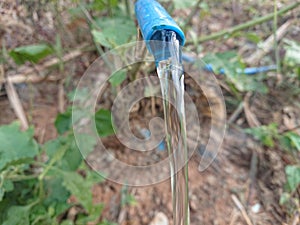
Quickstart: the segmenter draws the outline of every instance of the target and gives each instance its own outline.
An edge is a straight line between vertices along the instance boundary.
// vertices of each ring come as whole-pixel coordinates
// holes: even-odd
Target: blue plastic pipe
[[[176,37],[182,47],[185,42],[185,36],[183,32],[172,18],[168,13],[157,1],[153,0],[138,0],[135,4],[135,11],[137,20],[143,37],[146,42],[147,47],[150,53],[152,53],[156,59],[156,60],[161,57],[161,46],[163,40],[162,37],[162,31],[173,31],[176,33]]]
[[[268,66],[254,67],[250,67],[243,69],[245,70],[237,71],[239,74],[252,75],[269,71],[278,69],[276,65],[270,65]],[[182,54],[182,60],[188,63],[193,63],[197,61],[197,58],[195,58],[185,54]],[[204,67],[204,69],[210,72],[213,72],[213,65],[209,64],[206,64]],[[225,70],[222,68],[221,67],[218,74],[225,74]]]

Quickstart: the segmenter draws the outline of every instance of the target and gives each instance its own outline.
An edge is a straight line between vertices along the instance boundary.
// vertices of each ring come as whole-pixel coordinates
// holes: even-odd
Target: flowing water
[[[188,189],[188,171],[187,162],[188,156],[186,140],[186,122],[184,104],[184,75],[181,60],[181,49],[175,33],[171,31],[162,31],[162,40],[163,40],[161,48],[162,50],[163,60],[157,62],[157,72],[160,79],[160,82],[163,99],[167,147],[170,160],[171,184],[173,203],[173,225],[189,225],[189,212]]]

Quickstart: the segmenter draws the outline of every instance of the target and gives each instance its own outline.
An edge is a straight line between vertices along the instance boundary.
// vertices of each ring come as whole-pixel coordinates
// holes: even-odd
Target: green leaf
[[[60,225],[74,225],[73,221],[69,220],[66,220],[62,221]]]
[[[97,172],[93,171],[89,169],[87,169],[86,172],[86,182],[88,182],[92,185],[93,184],[98,184],[104,181],[105,179],[106,178],[102,175],[101,175]]]
[[[19,224],[26,225],[30,225],[29,217],[30,213],[31,206],[29,205],[27,206],[14,206],[10,207],[7,213],[7,218],[2,225],[21,225]]]
[[[100,203],[101,204],[97,204],[92,207],[92,211],[89,211],[89,214],[87,216],[85,215],[80,218],[77,219],[76,224],[88,224],[88,222],[93,221],[94,221],[98,220],[101,215],[101,213],[104,207],[104,205]]]
[[[107,41],[107,35],[106,37],[105,33],[95,30],[93,30],[91,31],[95,42],[99,43],[100,44],[105,47],[111,48],[113,47],[112,44],[111,45],[108,39]]]
[[[32,45],[22,46],[14,49],[9,52],[9,54],[14,60],[18,65],[23,64],[27,61],[29,61],[35,63],[47,56],[53,53],[53,50],[49,45],[45,44],[39,44],[37,45]]]
[[[14,190],[14,185],[12,181],[10,180],[4,179],[3,184],[4,185],[0,186],[0,202],[2,201],[4,196],[6,192],[10,192]]]
[[[76,171],[80,165],[82,163],[83,159],[82,155],[77,146],[74,137],[72,133],[68,138],[68,148],[64,156],[61,161],[61,168],[65,170],[72,171]]]
[[[89,97],[89,90],[86,88],[77,88],[76,90],[72,91],[71,92],[67,94],[69,101],[74,102],[79,101],[77,102],[84,103]]]
[[[242,92],[249,91],[255,91],[263,93],[267,93],[268,89],[266,85],[261,81],[265,77],[257,76],[251,76],[241,73],[245,70],[245,65],[240,59],[236,52],[232,51],[229,51],[221,53],[210,53],[206,55],[203,59],[204,62],[211,65],[214,73],[219,74],[221,70],[225,75],[229,82],[233,84],[236,89]]]
[[[55,123],[54,123],[58,133],[61,134],[65,133],[65,132],[70,130],[71,129],[72,121],[72,113],[71,108],[68,108],[68,110],[66,112],[58,114],[56,118]]]
[[[59,155],[61,158],[57,161],[55,165],[61,169],[65,170],[72,171],[76,170],[82,162],[83,158],[76,144],[73,133],[68,135],[69,136],[61,136],[56,139],[46,142],[44,146],[46,152],[50,159],[53,159],[58,153],[62,149],[67,149],[64,151],[64,155]]]
[[[292,66],[300,65],[300,44],[294,41],[285,39],[285,45],[286,53],[284,59],[284,61],[287,65]]]
[[[252,128],[245,129],[245,132],[252,135],[255,139],[261,141],[265,146],[272,147],[274,146],[274,138],[275,140],[278,136],[277,124],[273,123],[270,124],[266,126],[263,126]]]
[[[293,147],[297,149],[299,152],[300,150],[300,136],[297,134],[293,132],[289,132],[283,135],[287,138],[288,138],[291,144],[291,147]]]
[[[111,112],[109,110],[103,109],[101,109],[96,112],[95,117],[96,128],[99,135],[99,136],[103,137],[108,136],[114,134]]]
[[[5,189],[1,187],[0,188],[0,203],[2,201],[5,193]]]
[[[88,134],[83,133],[76,135],[77,139],[77,143],[76,141],[78,147],[80,151],[83,156],[84,157],[88,156],[94,149],[95,145],[96,145],[97,141],[95,138]]]
[[[134,196],[130,194],[126,194],[124,198],[123,200],[122,198],[122,206],[129,205],[136,205],[137,202]]]
[[[101,28],[101,32],[95,29],[92,30],[92,34],[96,42],[104,46],[109,48],[113,48],[126,43],[133,37],[136,35],[136,28],[134,22],[131,18],[127,17],[123,17],[119,16],[121,17],[108,18],[108,17],[103,18],[103,17],[96,20],[97,25]]]
[[[238,89],[243,89],[243,87],[239,79],[239,75],[236,70],[242,70],[246,66],[239,61],[237,53],[233,51],[226,51],[228,52],[218,53],[210,53],[206,55],[203,59],[204,62],[212,65],[212,70],[213,68],[214,73],[219,74],[221,69],[222,70],[223,70],[225,74],[230,80],[232,83],[236,85]]]
[[[48,206],[55,203],[65,203],[67,206],[67,199],[69,198],[70,194],[68,190],[62,185],[63,181],[62,177],[55,177],[45,180],[45,187],[46,197],[44,203],[47,207]]]
[[[121,70],[120,70],[114,73],[110,76],[109,81],[110,82],[112,86],[117,86],[119,85],[126,79],[127,75],[127,71],[123,69]]]
[[[55,176],[53,176],[49,179],[47,179],[43,182],[45,182],[44,186],[45,194],[45,198],[43,204],[46,207],[51,211],[51,216],[54,217],[58,217],[68,209],[69,209],[71,205],[67,201],[70,196],[70,192],[63,186],[63,178],[59,176],[58,177],[56,172]]]
[[[14,189],[14,185],[12,181],[10,180],[4,180],[3,187],[7,193],[8,192],[15,190]]]
[[[71,194],[75,196],[77,200],[87,211],[91,211],[91,210],[93,206],[92,201],[92,197],[90,188],[91,188],[90,184],[85,182],[84,178],[80,175],[74,172],[62,172],[63,178],[63,184],[66,189],[70,191]]]
[[[285,167],[285,170],[287,178],[287,183],[290,191],[293,192],[295,191],[300,184],[300,166],[293,165],[289,165]]]
[[[188,8],[194,6],[195,2],[194,0],[174,0],[174,5],[176,9],[183,9]]]
[[[81,219],[83,220],[81,221],[93,221],[100,217],[103,207],[103,205],[101,204],[94,205],[92,196],[91,189],[94,183],[84,178],[78,174],[74,172],[62,172],[63,176],[63,184],[71,193],[71,194],[75,196],[77,200],[85,209],[88,212],[89,216]],[[87,223],[82,223],[85,224]]]
[[[290,199],[290,197],[291,197],[289,193],[285,192],[281,194],[279,204],[282,205],[286,204]]]
[[[261,39],[256,33],[252,32],[247,32],[249,33],[245,33],[247,34],[245,35],[248,40],[256,44],[258,44],[261,40]]]
[[[29,158],[33,158],[37,155],[39,151],[39,147],[37,143],[33,138],[34,132],[33,128],[29,128],[28,130],[24,132],[20,131],[20,127],[19,123],[15,122],[14,123],[0,127],[0,144],[1,142],[0,149],[0,171],[8,164],[17,161],[24,160]]]
[[[102,221],[100,224],[97,225],[118,225],[115,223],[111,222],[107,220]]]
[[[102,11],[102,10],[112,8],[117,6],[118,5],[118,1],[116,0],[94,0],[92,3],[87,6],[88,9]]]

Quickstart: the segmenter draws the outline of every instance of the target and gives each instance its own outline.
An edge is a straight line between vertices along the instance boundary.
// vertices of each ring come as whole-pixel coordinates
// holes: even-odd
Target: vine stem
[[[274,11],[273,26],[274,40],[274,44],[275,56],[277,68],[277,74],[281,74],[280,56],[279,54],[278,41],[277,31],[278,27],[278,15],[277,0],[274,0]]]
[[[227,29],[225,29],[221,31],[213,33],[212,34],[200,37],[196,40],[198,43],[205,42],[210,40],[214,40],[222,37],[226,35],[230,35],[238,31],[257,25],[265,22],[274,18],[274,14],[277,13],[277,16],[280,16],[300,6],[300,2],[299,0],[294,3],[276,12],[271,13],[266,15],[249,21]],[[186,41],[186,44],[193,44],[194,42],[194,40],[190,40]]]

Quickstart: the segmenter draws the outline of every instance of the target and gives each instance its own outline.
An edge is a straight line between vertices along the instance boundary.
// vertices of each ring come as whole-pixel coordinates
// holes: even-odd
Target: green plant
[[[279,136],[277,126],[278,128],[278,125],[274,123],[271,123],[271,124],[263,126],[245,129],[245,132],[252,135],[255,139],[261,142],[262,142],[262,144],[268,147],[274,147],[275,141]]]
[[[268,125],[253,128],[245,129],[245,132],[252,135],[255,139],[262,142],[262,144],[268,147],[274,147],[277,140],[280,145],[280,147],[284,149],[293,156],[299,152],[300,152],[300,136],[296,133],[291,131],[287,131],[282,133],[278,132],[277,124],[273,123]],[[284,191],[281,195],[279,203],[287,208],[288,212],[291,214],[300,207],[299,198],[295,195],[297,195],[296,191],[300,186],[300,163],[295,156],[295,164],[291,165],[287,165],[285,168],[286,179],[286,183],[284,187]]]
[[[94,184],[103,181],[103,177],[88,169],[76,144],[74,135],[71,129],[71,111],[69,109],[64,113],[58,115],[55,123],[59,135],[56,139],[50,140],[43,145],[38,144],[33,137],[34,131],[33,127],[24,132],[20,131],[20,126],[17,122],[0,127],[0,207],[0,223],[5,225],[34,224],[85,224],[91,221],[97,221],[100,217],[103,206],[102,204],[93,204],[91,189]],[[109,135],[111,131],[111,120],[106,121],[109,111],[99,110],[96,114],[96,123],[101,129],[100,135]],[[82,212],[78,214],[75,221],[63,220],[69,209],[76,205],[82,208]],[[92,150],[96,142],[93,138],[84,135],[81,137],[86,140],[87,146]],[[71,195],[76,198],[76,202],[72,203],[67,201]],[[110,224],[108,221],[99,224]],[[84,176],[77,173],[78,169]]]
[[[122,187],[121,194],[121,206],[123,207],[127,205],[135,205],[136,203],[136,201],[133,195],[130,194],[128,190],[128,188],[126,185]]]
[[[226,79],[234,90],[234,92],[257,91],[263,93],[268,93],[268,88],[263,82],[266,76],[251,76],[243,74],[243,72],[245,65],[241,60],[237,53],[233,51],[229,51],[221,53],[209,53],[204,56],[203,61],[207,64],[211,65],[214,73],[216,74],[225,73]]]
[[[9,55],[12,57],[16,64],[20,65],[26,63],[24,62],[29,61],[33,63],[37,63],[40,60],[54,52],[53,48],[50,45],[46,44],[36,44],[32,45],[22,46],[14,49],[9,52]]]
[[[292,71],[293,72],[289,74],[293,77],[296,77],[299,81],[300,79],[300,44],[297,42],[291,40],[285,39],[284,42],[285,43],[284,47],[286,51],[285,58],[284,56],[283,63],[286,68],[287,66],[288,71]]]

